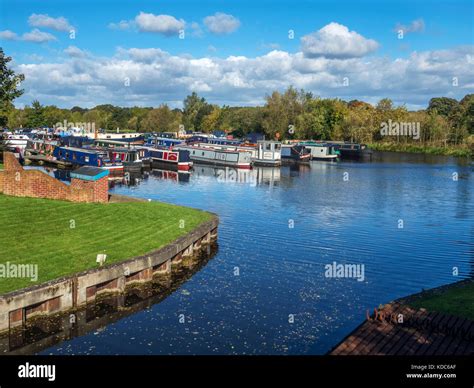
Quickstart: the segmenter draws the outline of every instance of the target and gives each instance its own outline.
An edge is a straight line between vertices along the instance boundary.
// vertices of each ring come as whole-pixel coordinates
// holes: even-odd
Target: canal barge
[[[336,160],[339,156],[339,152],[335,146],[327,143],[323,143],[311,141],[305,141],[303,142],[299,142],[298,145],[301,145],[310,150],[312,160],[320,160],[327,161]]]
[[[91,149],[85,149],[70,147],[56,147],[53,152],[53,155],[56,160],[64,162],[68,162],[75,166],[90,166],[103,168],[109,170],[111,174],[121,174],[124,170],[124,166],[122,162],[112,161],[108,157],[107,152]]]
[[[365,144],[353,143],[344,143],[339,145],[338,149],[342,159],[357,160],[367,159],[371,160],[372,158],[373,151],[368,148]]]
[[[253,159],[253,164],[256,166],[262,166],[273,167],[281,165],[282,156],[281,152],[282,146],[280,142],[274,141],[261,140],[257,142],[256,153],[255,157]]]
[[[305,147],[301,145],[281,145],[281,155],[282,163],[288,164],[297,163],[308,163],[311,159],[311,151]]]
[[[137,147],[137,150],[145,152],[148,158],[150,158],[153,167],[157,166],[166,168],[170,168],[174,170],[183,171],[188,171],[192,168],[193,164],[190,157],[190,152],[186,150],[176,149],[171,149],[164,147],[159,148],[149,147]]]
[[[189,151],[190,159],[195,162],[220,166],[228,166],[232,167],[250,169],[252,161],[252,154],[250,151],[242,150],[236,150],[218,149],[214,147],[205,147],[201,145],[198,146],[194,145],[179,145],[173,148],[176,150],[184,150]]]

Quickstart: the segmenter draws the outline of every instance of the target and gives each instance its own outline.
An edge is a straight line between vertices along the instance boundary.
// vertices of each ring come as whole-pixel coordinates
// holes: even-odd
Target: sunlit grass
[[[39,277],[37,283],[23,278],[0,278],[0,294],[39,283],[95,267],[97,253],[107,253],[106,265],[150,252],[167,244],[211,218],[210,213],[188,208],[156,202],[136,202],[101,204],[74,203],[70,202],[28,198],[20,198],[0,195],[0,223],[2,227],[0,237],[0,264],[12,263],[19,264],[37,264]]]
[[[464,285],[460,285],[455,287],[449,288],[439,294],[429,294],[425,297],[421,296],[409,304],[417,308],[424,308],[429,311],[441,312],[474,320],[474,282],[471,282]]]

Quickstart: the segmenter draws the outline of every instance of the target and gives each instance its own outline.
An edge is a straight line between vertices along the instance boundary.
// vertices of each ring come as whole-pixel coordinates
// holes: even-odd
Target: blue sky
[[[28,104],[35,96],[44,102],[66,107],[78,104],[91,105],[108,102],[123,105],[156,105],[164,102],[177,106],[187,93],[195,90],[213,102],[235,105],[253,105],[261,103],[266,93],[292,85],[310,90],[323,97],[358,98],[373,102],[386,96],[414,108],[426,105],[429,97],[440,93],[458,98],[473,90],[473,1],[233,1],[113,1],[107,0],[85,1],[52,1],[0,0],[0,45],[15,61],[15,67],[26,74],[25,95],[18,101],[19,105]],[[125,78],[131,80],[121,97],[116,95],[113,76],[121,88]],[[402,40],[396,33],[400,30],[405,32]],[[184,39],[180,39],[178,30],[184,30]],[[289,30],[294,30],[294,39],[289,39]],[[74,40],[69,37],[71,28],[75,33]]]

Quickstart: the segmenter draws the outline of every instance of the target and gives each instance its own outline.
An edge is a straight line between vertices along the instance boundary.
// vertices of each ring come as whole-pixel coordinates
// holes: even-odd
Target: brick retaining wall
[[[4,171],[0,173],[0,192],[6,195],[21,197],[43,198],[76,202],[99,202],[104,203],[108,202],[108,178],[104,177],[96,181],[86,181],[79,179],[73,178],[70,186],[64,183],[39,170],[24,170],[18,161],[12,153],[4,152]]]

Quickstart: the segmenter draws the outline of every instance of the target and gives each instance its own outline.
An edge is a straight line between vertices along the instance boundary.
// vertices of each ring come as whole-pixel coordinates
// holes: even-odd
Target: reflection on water
[[[312,162],[308,165],[274,168],[260,168],[244,171],[195,165],[192,172],[182,179],[179,173],[172,174],[151,171],[137,181],[119,182],[111,189],[112,193],[135,196],[208,210],[220,215],[219,252],[205,268],[190,279],[182,289],[149,309],[108,325],[100,332],[90,333],[51,347],[43,353],[67,354],[324,354],[362,321],[367,310],[400,297],[472,276],[474,272],[474,250],[473,165],[468,161],[441,156],[376,153],[372,162]],[[325,266],[334,262],[365,265],[365,281],[347,278],[326,278]],[[453,276],[453,268],[459,268],[459,276]],[[184,323],[178,323],[181,314],[186,317]],[[453,181],[453,172],[459,178]]]
[[[196,273],[202,269],[217,252],[217,244],[213,243],[207,251],[200,251],[200,256],[192,259],[188,259],[184,264],[177,267],[173,267],[170,275],[163,275],[154,278],[153,282],[127,287],[125,294],[108,294],[100,296],[93,303],[89,303],[87,307],[71,314],[66,313],[48,317],[38,317],[28,320],[24,330],[13,332],[9,335],[0,336],[0,354],[35,354],[46,348],[65,341],[91,333],[100,332],[104,327],[141,311],[148,309],[164,300],[170,295],[178,290]]]

